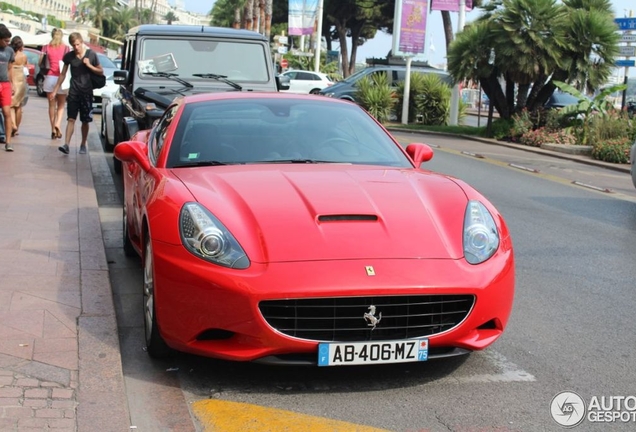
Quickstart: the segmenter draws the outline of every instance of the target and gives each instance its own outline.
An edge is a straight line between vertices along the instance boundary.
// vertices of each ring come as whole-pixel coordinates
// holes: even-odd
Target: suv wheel
[[[44,76],[40,74],[39,73],[36,77],[36,91],[38,96],[42,97],[46,97],[46,94],[43,89],[44,80]]]

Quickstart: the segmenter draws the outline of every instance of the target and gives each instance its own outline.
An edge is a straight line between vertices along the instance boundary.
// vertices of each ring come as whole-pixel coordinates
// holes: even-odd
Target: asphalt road
[[[251,431],[335,430],[446,431],[528,431],[561,430],[550,414],[551,399],[560,391],[574,390],[587,402],[591,397],[636,395],[634,325],[636,266],[636,193],[627,174],[509,149],[451,138],[397,133],[400,142],[423,141],[437,146],[434,159],[422,167],[465,179],[498,206],[511,228],[516,255],[517,286],[513,314],[505,334],[489,349],[460,358],[423,363],[354,368],[293,368],[231,363],[180,354],[168,362],[151,362],[144,352],[141,313],[141,272],[138,260],[125,258],[121,249],[121,184],[110,177],[111,154],[100,154],[98,141],[91,139],[91,157],[118,316],[122,355],[132,421],[139,431],[237,430],[236,421],[249,413]],[[586,420],[577,430],[634,430],[636,423],[592,423]],[[279,422],[284,415],[274,408],[314,417],[293,417],[293,427]],[[599,190],[572,184],[573,180],[597,185]],[[535,173],[509,164],[534,167]],[[311,423],[315,418],[326,419],[323,423]],[[348,423],[327,423],[331,419]]]

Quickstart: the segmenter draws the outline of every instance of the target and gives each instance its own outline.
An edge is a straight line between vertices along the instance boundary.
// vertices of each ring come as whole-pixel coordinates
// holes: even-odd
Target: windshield
[[[97,54],[100,64],[105,68],[110,68],[114,69],[118,68],[108,57],[102,54]]]
[[[366,112],[356,105],[332,103],[318,99],[307,100],[286,98],[246,98],[235,100],[210,100],[186,105],[170,147],[167,168],[211,164],[329,163],[361,164],[413,168],[408,159],[393,140]]]
[[[210,74],[221,75],[234,82],[266,83],[270,80],[267,63],[269,53],[266,53],[262,44],[248,41],[233,41],[199,39],[195,40],[167,39],[145,39],[141,46],[140,60],[145,60],[168,54],[172,54],[177,67],[173,72],[181,78],[190,82],[200,80],[198,81],[214,82],[200,77],[196,78],[195,74]],[[149,80],[155,78],[139,73],[140,79]]]

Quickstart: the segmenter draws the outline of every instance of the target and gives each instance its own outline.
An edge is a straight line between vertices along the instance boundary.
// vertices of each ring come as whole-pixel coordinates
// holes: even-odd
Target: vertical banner
[[[431,0],[431,10],[447,11],[454,12],[459,12],[459,0]],[[473,0],[465,0],[466,7],[466,11],[471,11],[473,8]]]
[[[290,35],[296,36],[301,35],[309,35],[313,34],[317,14],[318,0],[289,0],[288,33]]]
[[[424,54],[425,50],[426,30],[428,4],[428,0],[396,0],[396,6],[394,20],[393,43],[393,56],[415,56]]]

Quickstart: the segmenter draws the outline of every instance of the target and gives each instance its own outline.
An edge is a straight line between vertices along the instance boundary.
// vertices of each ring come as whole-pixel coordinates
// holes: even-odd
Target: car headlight
[[[194,202],[189,202],[182,207],[179,220],[179,225],[182,242],[188,251],[205,260],[223,266],[236,269],[247,269],[250,264],[248,257],[232,234],[215,216],[204,207]]]
[[[335,93],[333,92],[326,92],[328,93],[324,93],[323,95],[329,97],[334,97],[335,95]]]
[[[463,246],[465,259],[471,264],[478,264],[483,262],[490,258],[498,248],[499,244],[499,236],[497,227],[492,216],[483,204],[477,201],[469,201],[467,205],[464,221]]]

